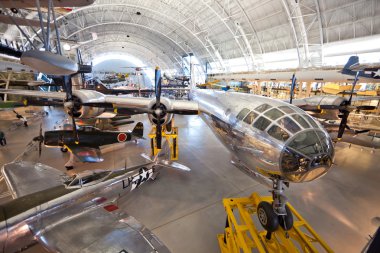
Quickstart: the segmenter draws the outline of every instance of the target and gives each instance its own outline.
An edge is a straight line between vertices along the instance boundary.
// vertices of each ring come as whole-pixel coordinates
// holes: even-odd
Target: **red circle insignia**
[[[119,133],[117,137],[118,142],[125,142],[127,139],[127,135],[124,133]]]

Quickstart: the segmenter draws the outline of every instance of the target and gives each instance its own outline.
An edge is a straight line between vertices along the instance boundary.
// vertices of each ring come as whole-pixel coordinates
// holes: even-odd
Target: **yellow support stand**
[[[263,229],[256,216],[256,221],[254,221],[258,204],[262,201],[272,202],[273,198],[268,196],[263,197],[254,192],[251,196],[240,198],[231,198],[223,199],[223,203],[227,214],[228,224],[225,229],[225,234],[220,234],[217,236],[219,245],[222,253],[258,252],[262,253],[284,253],[303,252],[308,253],[315,252],[334,252],[311,227],[306,221],[289,203],[287,204],[293,215],[294,223],[292,228],[286,233],[280,225],[277,231],[273,232],[270,240],[266,239],[267,232]],[[235,217],[234,212],[237,208],[240,217]]]
[[[173,160],[178,160],[179,149],[178,148],[178,127],[171,127],[171,131],[169,132],[168,133],[165,125],[162,129],[162,137],[165,138],[169,146],[170,152],[170,159]],[[156,156],[160,150],[160,149],[157,148],[156,137],[156,126],[153,126],[150,133],[148,135],[151,140],[151,144],[152,156]]]

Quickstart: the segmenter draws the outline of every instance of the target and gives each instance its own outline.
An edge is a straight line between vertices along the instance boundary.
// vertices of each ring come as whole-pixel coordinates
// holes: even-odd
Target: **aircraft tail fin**
[[[343,74],[347,73],[347,74],[351,73],[356,66],[359,65],[359,57],[357,56],[351,56],[343,68],[342,72]]]
[[[142,122],[138,122],[134,128],[132,132],[132,135],[136,137],[142,138],[144,133],[144,127]]]
[[[167,142],[164,142],[161,151],[155,156],[149,156],[148,154],[142,153],[141,156],[146,159],[152,162],[160,167],[170,168],[173,169],[185,171],[191,171],[191,169],[185,165],[173,161],[165,158],[168,154],[168,150],[169,146]]]

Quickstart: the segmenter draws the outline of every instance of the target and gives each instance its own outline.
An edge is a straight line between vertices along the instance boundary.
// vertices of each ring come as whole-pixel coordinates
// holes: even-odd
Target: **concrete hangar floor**
[[[249,195],[254,192],[269,196],[269,190],[244,174],[231,164],[229,153],[198,116],[176,116],[176,124],[180,129],[179,141],[180,151],[180,162],[190,167],[193,171],[187,172],[163,169],[157,180],[148,182],[125,197],[121,198],[118,205],[145,225],[173,252],[189,253],[200,252],[219,252],[216,234],[223,233],[226,216],[222,203],[223,198]],[[380,216],[380,176],[379,169],[380,157],[376,151],[339,143],[336,147],[335,165],[326,176],[310,183],[292,184],[286,192],[290,202],[330,246],[336,252],[360,252],[366,243],[369,235],[375,233],[376,227],[371,222],[372,217]],[[52,108],[47,110],[50,114],[42,119],[31,121],[28,128],[20,127],[7,133],[8,146],[0,147],[0,165],[10,162],[22,152],[29,141],[38,134],[40,121],[44,130],[51,129],[66,116],[62,111]],[[69,172],[70,174],[89,169],[111,169],[124,167],[125,159],[128,167],[145,162],[140,153],[149,151],[149,140],[141,140],[138,144],[130,143],[103,149],[105,162],[94,164],[77,163],[75,169]],[[25,156],[25,160],[38,161],[65,171],[64,166],[69,157],[68,153],[62,153],[59,149],[43,147],[42,155],[39,159],[36,150]],[[144,122],[145,137],[151,128],[146,116],[142,115],[135,118],[136,122],[140,120]],[[24,252],[46,252],[41,246],[37,244]],[[10,121],[0,121],[0,126],[5,127]],[[0,204],[10,198],[3,195]],[[3,181],[0,190],[6,191]],[[121,129],[131,129],[133,125]]]

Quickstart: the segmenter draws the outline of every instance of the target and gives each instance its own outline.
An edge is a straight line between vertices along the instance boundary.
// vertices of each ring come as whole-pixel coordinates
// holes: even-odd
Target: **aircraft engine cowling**
[[[161,121],[161,125],[165,125],[169,123],[172,119],[173,118],[173,114],[171,113],[167,113],[166,110],[171,110],[172,108],[172,103],[167,98],[161,97],[160,100],[160,104],[159,108],[156,108],[156,101],[155,99],[150,102],[148,106],[149,109],[154,110],[160,109],[162,110]],[[149,119],[152,124],[156,125],[158,124],[158,120],[156,112],[151,114],[148,114]]]
[[[105,102],[105,96],[101,93],[95,91],[89,90],[74,90],[73,92],[73,96],[74,104],[73,102],[74,109],[72,115],[71,114],[71,112],[70,107],[66,106],[65,107],[66,110],[69,115],[75,118],[90,118],[98,116],[103,113],[106,109],[99,107],[94,107],[84,106],[81,104],[86,103],[101,103]]]

